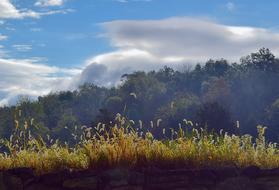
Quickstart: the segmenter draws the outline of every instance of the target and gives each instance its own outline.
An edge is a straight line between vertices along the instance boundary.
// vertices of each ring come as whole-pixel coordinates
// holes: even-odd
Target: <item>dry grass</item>
[[[94,128],[81,127],[82,133],[75,147],[70,147],[66,144],[51,140],[52,139],[44,140],[40,137],[33,137],[29,132],[28,122],[25,122],[22,127],[18,122],[15,134],[8,140],[2,140],[3,146],[7,148],[7,153],[0,153],[0,169],[5,169],[21,167],[29,167],[35,169],[38,174],[54,171],[67,168],[72,169],[102,168],[119,166],[134,167],[156,166],[165,167],[198,167],[211,166],[234,165],[241,167],[255,165],[264,168],[270,168],[279,167],[279,157],[277,145],[271,143],[267,144],[264,137],[264,127],[258,126],[258,137],[253,141],[251,136],[247,135],[242,136],[230,135],[221,132],[218,135],[210,134],[203,130],[192,129],[189,133],[189,126],[180,126],[178,131],[171,130],[171,138],[162,140],[156,140],[150,132],[142,132],[141,126],[135,130],[133,126],[134,122],[118,115],[113,126],[107,126],[100,124]],[[162,135],[166,130],[162,129]]]

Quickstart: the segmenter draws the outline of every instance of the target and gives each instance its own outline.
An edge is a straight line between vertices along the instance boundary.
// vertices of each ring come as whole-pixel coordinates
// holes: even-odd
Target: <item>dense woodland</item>
[[[40,97],[35,101],[25,98],[19,99],[17,105],[0,108],[0,136],[8,138],[18,124],[14,120],[31,121],[34,126],[32,129],[44,135],[48,134],[56,138],[66,141],[71,138],[71,134],[79,126],[95,126],[100,122],[106,123],[113,122],[116,114],[120,113],[137,124],[140,119],[143,123],[143,127],[153,121],[155,126],[159,120],[161,126],[166,129],[178,128],[180,123],[185,119],[193,121],[194,126],[206,128],[218,132],[222,129],[231,133],[244,134],[248,133],[254,135],[258,124],[267,126],[267,137],[271,140],[278,142],[279,138],[279,59],[272,54],[269,49],[263,48],[257,52],[241,58],[239,63],[230,63],[226,60],[210,60],[203,64],[198,64],[192,69],[187,68],[176,70],[169,67],[165,67],[157,71],[146,72],[140,71],[123,75],[121,85],[110,88],[100,87],[93,84],[84,84],[74,91],[54,92],[46,96]]]

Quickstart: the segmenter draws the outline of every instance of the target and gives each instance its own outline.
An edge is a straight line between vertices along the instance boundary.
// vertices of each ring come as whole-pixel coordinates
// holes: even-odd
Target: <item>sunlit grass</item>
[[[247,135],[242,136],[230,135],[221,131],[219,134],[213,134],[201,129],[190,128],[191,122],[186,122],[185,126],[180,125],[177,131],[170,129],[170,137],[160,140],[156,140],[148,130],[143,130],[142,122],[139,122],[139,128],[135,128],[136,122],[130,121],[118,114],[116,118],[111,126],[100,124],[94,128],[80,127],[81,135],[77,138],[76,134],[72,134],[77,142],[75,146],[70,146],[66,143],[62,143],[51,139],[49,137],[45,140],[39,136],[33,137],[29,131],[32,123],[24,122],[21,127],[20,122],[16,122],[16,130],[9,140],[2,140],[2,145],[7,151],[0,154],[0,169],[7,169],[21,167],[27,167],[32,168],[39,174],[65,169],[101,169],[119,166],[124,167],[148,167],[153,166],[167,168],[176,168],[189,167],[193,168],[223,166],[227,165],[241,167],[255,165],[264,168],[270,168],[279,167],[279,152],[276,144],[266,142],[264,135],[265,128],[258,125],[258,137],[253,140],[251,136]],[[161,129],[161,135],[165,135],[167,129]],[[151,128],[159,128],[159,122]]]

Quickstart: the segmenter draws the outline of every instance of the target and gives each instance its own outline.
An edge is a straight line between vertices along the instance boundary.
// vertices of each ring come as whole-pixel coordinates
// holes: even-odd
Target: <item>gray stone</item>
[[[99,179],[96,177],[85,177],[87,178],[83,178],[69,179],[64,181],[63,183],[63,187],[68,189],[72,189],[77,190],[75,189],[82,190],[97,190],[98,188],[99,183]]]
[[[3,172],[0,172],[0,189],[3,190],[7,190],[7,189],[4,183]]]
[[[113,180],[109,181],[109,185],[112,187],[116,187],[123,186],[129,185],[128,184],[127,180],[123,179],[119,180]]]
[[[147,177],[146,182],[150,184],[163,183],[174,182],[178,182],[182,181],[183,182],[187,182],[188,184],[189,180],[189,178],[190,177],[181,175],[178,175],[174,176],[153,176]]]
[[[32,184],[24,188],[24,190],[62,190],[62,188],[56,187],[51,187],[46,185],[40,184]]]
[[[235,167],[222,167],[214,169],[214,173],[218,179],[216,180],[223,180],[227,178],[237,177],[239,174],[239,170]]]
[[[132,185],[143,185],[145,181],[145,179],[144,174],[136,172],[129,172],[128,181],[129,184]]]
[[[121,186],[123,187],[110,188],[113,190],[143,190],[143,187],[139,186]]]
[[[256,184],[247,177],[233,177],[235,178],[230,178],[220,183],[216,186],[216,190],[256,190],[257,188]]]
[[[34,174],[33,170],[29,168],[13,168],[15,169],[10,169],[4,172],[9,174],[12,175],[13,175],[20,178],[24,181],[31,179],[35,177]]]
[[[248,167],[243,169],[241,173],[241,174],[246,176],[250,178],[254,178],[260,175],[261,173],[261,169],[259,167],[255,166],[250,166]]]
[[[115,180],[113,181],[117,180],[128,179],[129,173],[130,172],[126,169],[111,169],[113,170],[108,170],[104,172],[101,174],[102,178],[103,178],[107,181],[108,179],[108,181]]]
[[[59,171],[61,172],[51,173],[40,176],[39,181],[41,183],[46,185],[57,186],[62,185],[63,181],[67,179],[68,177],[69,179],[69,176],[68,171]]]
[[[6,174],[3,176],[4,182],[6,189],[11,190],[23,190],[23,183],[21,179],[20,178],[13,175]]]
[[[278,190],[279,188],[279,176],[267,176],[269,177],[265,177],[256,179],[255,183],[256,183],[259,188],[260,186],[262,190]]]
[[[183,188],[188,189],[189,185],[189,182],[188,181],[184,181],[176,182],[168,181],[165,183],[150,184],[146,184],[145,189],[152,190],[150,189],[155,190],[167,190],[181,188],[179,189]]]

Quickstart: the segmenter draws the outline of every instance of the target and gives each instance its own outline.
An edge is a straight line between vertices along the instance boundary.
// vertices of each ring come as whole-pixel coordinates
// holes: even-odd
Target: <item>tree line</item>
[[[211,131],[218,132],[222,129],[230,133],[255,134],[257,124],[268,126],[267,137],[274,141],[278,141],[279,133],[279,59],[274,56],[268,48],[262,48],[257,52],[241,58],[238,63],[229,63],[226,59],[210,60],[203,64],[198,64],[192,69],[187,68],[176,70],[169,67],[165,67],[157,71],[144,72],[138,71],[131,74],[124,74],[120,85],[116,87],[106,88],[87,83],[81,86],[76,91],[69,91],[53,92],[34,101],[27,98],[21,98],[15,106],[0,107],[0,136],[8,138],[15,128],[15,120],[28,121],[32,120],[37,125],[34,129],[43,135],[47,134],[65,141],[71,139],[72,131],[77,130],[77,126],[96,126],[99,122],[106,123],[114,122],[115,114],[119,113],[136,122],[141,121],[144,125],[150,125],[151,121],[155,122],[160,121],[160,125],[165,129],[178,128],[184,120],[192,121],[193,126],[206,128]]]

